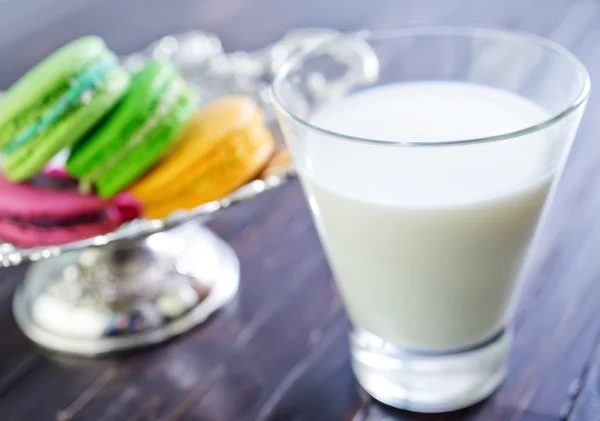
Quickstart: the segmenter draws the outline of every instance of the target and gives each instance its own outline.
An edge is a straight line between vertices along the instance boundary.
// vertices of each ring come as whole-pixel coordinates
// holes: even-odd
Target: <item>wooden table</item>
[[[298,184],[294,183],[227,213],[210,225],[240,253],[243,278],[239,297],[205,326],[162,347],[113,359],[83,360],[52,357],[36,349],[16,327],[11,311],[11,295],[23,276],[24,268],[0,271],[0,421],[91,420],[131,421],[154,420],[176,421],[189,420],[377,420],[600,421],[600,231],[599,142],[595,133],[600,133],[599,100],[592,96],[561,187],[529,273],[525,297],[516,315],[516,336],[508,378],[499,391],[484,403],[465,411],[431,417],[390,410],[378,405],[357,389],[350,368],[346,334],[347,322]],[[600,70],[600,2],[593,0],[446,0],[442,1],[368,0],[43,0],[32,1],[0,0],[0,87],[5,87],[27,68],[67,40],[88,33],[100,34],[121,54],[140,48],[163,34],[198,28],[218,33],[227,49],[254,49],[280,37],[291,27],[323,26],[350,31],[364,26],[432,21],[459,21],[514,27],[547,36],[570,48],[589,67],[593,78]]]

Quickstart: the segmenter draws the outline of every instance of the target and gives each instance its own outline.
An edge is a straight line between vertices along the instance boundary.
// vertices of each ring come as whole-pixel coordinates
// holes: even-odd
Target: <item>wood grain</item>
[[[600,191],[595,185],[600,176],[600,147],[598,143],[600,100],[592,96],[557,197],[528,271],[524,296],[516,315],[516,334],[508,378],[499,391],[486,401],[468,410],[431,416],[406,413],[377,405],[357,387],[350,369],[346,333],[347,322],[298,184],[294,183],[223,214],[210,225],[236,249],[242,262],[242,286],[236,301],[215,316],[209,324],[161,347],[112,359],[80,360],[50,356],[36,349],[22,335],[11,317],[10,298],[25,268],[0,271],[0,421],[41,420],[79,421],[188,420],[355,420],[600,421],[600,265],[596,254],[600,247]],[[570,48],[587,66],[594,77],[600,70],[600,3],[594,0],[417,1],[307,0],[140,0],[30,1],[0,0],[0,88],[6,87],[35,62],[66,41],[87,33],[100,34],[119,53],[133,52],[163,34],[201,28],[219,34],[228,50],[257,48],[282,36],[290,27],[325,26],[349,31],[366,26],[443,21],[509,26],[546,36]]]

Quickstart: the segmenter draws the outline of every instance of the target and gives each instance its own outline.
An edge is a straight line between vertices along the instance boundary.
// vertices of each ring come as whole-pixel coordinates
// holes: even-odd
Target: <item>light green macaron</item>
[[[124,94],[129,86],[129,74],[120,67],[117,57],[107,48],[102,39],[91,35],[74,41],[62,47],[31,70],[12,86],[0,100],[0,152],[3,156],[2,167],[5,176],[14,181],[23,181],[36,175],[54,155],[64,148],[75,144],[110,111]]]

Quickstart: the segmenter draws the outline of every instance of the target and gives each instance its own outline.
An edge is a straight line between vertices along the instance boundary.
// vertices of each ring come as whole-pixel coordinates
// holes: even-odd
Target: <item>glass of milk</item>
[[[338,288],[353,326],[350,335],[352,365],[359,383],[376,399],[392,406],[420,412],[441,412],[462,408],[486,398],[499,386],[505,374],[510,337],[510,318],[519,287],[518,279],[536,230],[567,157],[590,90],[590,79],[583,65],[564,48],[540,37],[512,31],[480,28],[435,26],[395,28],[349,34],[293,57],[282,68],[274,81],[272,94],[281,127],[292,155]]]

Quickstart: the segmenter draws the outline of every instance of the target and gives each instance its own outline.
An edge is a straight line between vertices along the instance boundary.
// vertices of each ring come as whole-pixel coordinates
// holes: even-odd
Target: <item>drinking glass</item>
[[[339,291],[352,324],[350,339],[352,368],[359,383],[377,400],[396,407],[421,412],[442,412],[466,407],[492,394],[505,376],[511,335],[510,318],[520,287],[519,279],[540,219],[547,209],[573,141],[590,89],[590,79],[583,65],[563,47],[540,37],[510,30],[457,26],[421,26],[380,29],[347,34],[296,55],[281,67],[273,83],[272,96],[280,126],[290,150]]]

